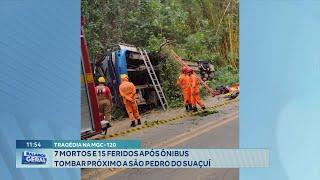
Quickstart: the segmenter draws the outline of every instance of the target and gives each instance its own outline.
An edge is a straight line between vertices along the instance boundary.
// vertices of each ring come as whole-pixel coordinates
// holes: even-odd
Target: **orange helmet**
[[[122,81],[128,81],[128,75],[126,74],[121,74],[120,77]]]

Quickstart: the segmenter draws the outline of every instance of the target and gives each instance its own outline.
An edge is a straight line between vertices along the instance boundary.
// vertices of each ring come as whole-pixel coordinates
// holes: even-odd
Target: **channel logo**
[[[22,164],[37,165],[42,164],[46,164],[47,160],[47,158],[46,154],[41,153],[37,153],[28,151],[23,151],[22,154]]]

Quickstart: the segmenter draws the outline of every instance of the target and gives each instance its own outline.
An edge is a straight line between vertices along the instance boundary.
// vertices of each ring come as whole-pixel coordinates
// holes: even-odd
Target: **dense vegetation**
[[[99,59],[105,52],[114,49],[119,42],[122,42],[146,48],[149,52],[157,52],[161,54],[164,60],[160,63],[161,75],[164,81],[162,82],[164,89],[172,105],[179,101],[180,97],[179,90],[174,86],[177,76],[179,66],[170,59],[169,48],[174,50],[185,59],[192,60],[208,60],[215,65],[217,71],[215,81],[207,83],[214,87],[218,85],[230,83],[238,81],[239,51],[239,13],[238,15],[239,4],[239,0],[82,0],[82,15],[85,19],[85,33],[87,40],[91,59]],[[169,46],[163,47],[160,53],[160,46],[167,40],[173,40],[176,42]]]

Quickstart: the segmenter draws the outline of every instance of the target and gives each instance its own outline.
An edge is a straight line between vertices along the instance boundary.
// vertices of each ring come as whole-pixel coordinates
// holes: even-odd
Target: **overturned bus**
[[[164,94],[157,75],[158,73],[157,69],[155,69],[153,65],[157,65],[158,61],[151,61],[146,51],[131,45],[120,43],[118,49],[115,51],[106,53],[104,57],[94,63],[94,73],[96,77],[100,76],[104,76],[106,78],[108,87],[109,87],[112,93],[113,98],[113,102],[115,106],[122,107],[122,101],[119,92],[119,86],[121,82],[120,78],[121,74],[127,74],[131,82],[136,86],[137,94],[136,98],[139,108],[152,108],[158,106],[162,106],[163,109],[167,109],[168,104]]]

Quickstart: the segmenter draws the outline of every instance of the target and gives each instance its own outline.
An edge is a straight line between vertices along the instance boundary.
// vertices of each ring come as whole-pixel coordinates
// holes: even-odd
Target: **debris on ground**
[[[196,115],[201,117],[206,116],[212,114],[218,113],[220,111],[214,110],[203,110],[205,111],[201,111],[195,114]]]
[[[238,97],[239,93],[239,90],[237,90],[230,93],[231,94],[225,95],[230,99],[228,100],[236,99],[234,98]]]

